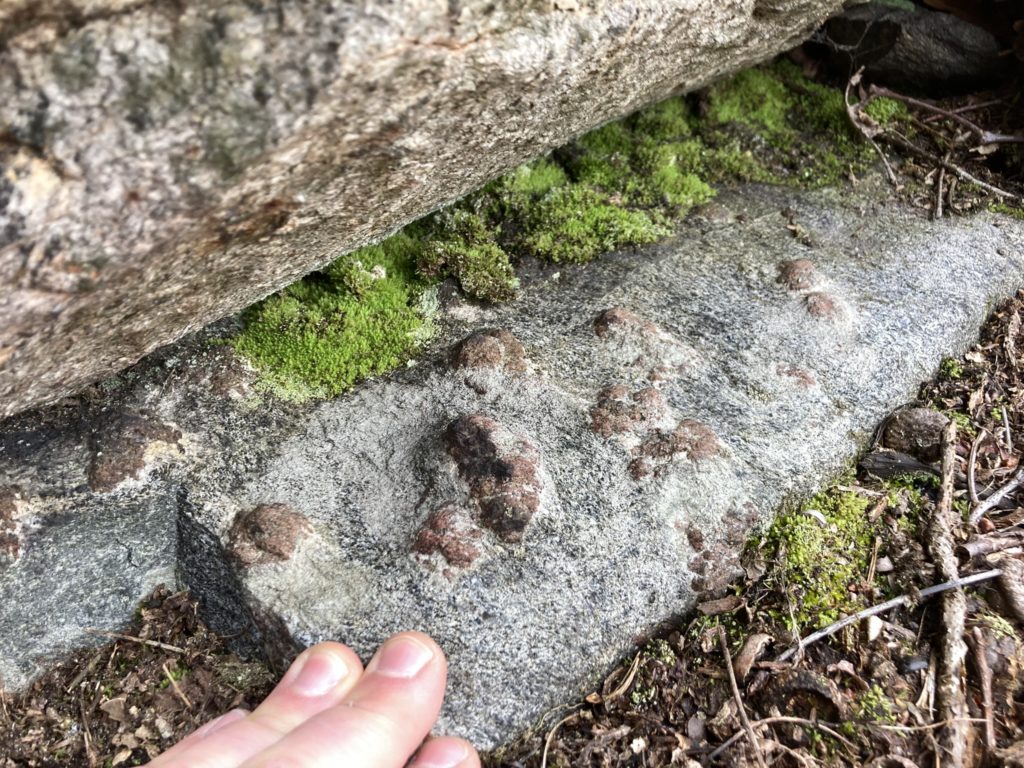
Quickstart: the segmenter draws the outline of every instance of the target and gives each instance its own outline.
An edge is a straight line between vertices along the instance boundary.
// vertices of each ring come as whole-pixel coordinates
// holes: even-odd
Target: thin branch
[[[548,733],[546,737],[542,757],[541,768],[547,768],[548,754],[556,733],[560,727],[575,717],[579,714],[574,712],[561,720],[554,725]]]
[[[839,620],[828,626],[809,635],[775,658],[776,663],[790,660],[798,650],[835,634],[845,628],[866,618],[884,613],[912,602],[915,598],[907,593],[863,610]],[[952,581],[946,582],[923,589],[916,596],[918,600],[924,600],[943,592],[996,578],[1002,574],[1002,569],[991,569]]]
[[[974,176],[956,164],[949,162],[945,162],[940,158],[932,153],[918,147],[912,142],[897,131],[888,129],[880,134],[889,142],[940,165],[956,175],[962,180],[976,185],[996,195],[1011,199],[1017,199],[1018,196],[987,183]]]
[[[167,651],[182,654],[186,653],[185,649],[172,645],[115,632],[87,628],[82,631],[87,633],[141,644]]]
[[[971,502],[975,504],[979,503],[980,499],[978,498],[975,473],[976,473],[976,459],[981,440],[987,433],[986,428],[981,428],[973,441],[968,461],[968,489]]]
[[[1001,99],[996,99],[988,101],[982,102],[975,104],[968,104],[948,111],[954,114],[962,114],[993,106],[996,106],[1003,103]],[[942,114],[934,114],[924,119],[924,122],[934,122],[946,116]]]
[[[943,165],[939,171],[937,182],[937,186],[933,214],[933,219],[941,219],[943,215],[943,192],[945,185],[945,176],[946,170]],[[951,152],[947,152],[943,161],[947,163]]]
[[[992,509],[997,506],[1000,502],[1024,483],[1024,465],[1016,473],[1011,480],[977,506],[971,514],[969,519],[970,525],[975,525]]]
[[[718,629],[719,640],[726,667],[734,700],[737,706],[739,717],[751,747],[754,752],[756,760],[760,768],[767,768],[760,744],[747,716],[741,694],[738,687],[729,649],[727,637],[724,627],[719,624]]]
[[[192,708],[192,703],[181,689],[177,682],[169,670],[166,662],[163,662],[162,668],[175,694],[179,697],[190,711]]]
[[[961,721],[967,713],[966,697],[963,682],[963,673],[967,651],[964,639],[967,606],[966,596],[962,589],[945,592],[942,597],[942,633],[939,651],[939,664],[936,689],[938,709],[942,719],[949,721],[947,726],[939,731],[938,740],[944,752],[943,765],[959,768],[964,764],[966,749],[968,726]],[[940,575],[950,581],[959,579],[958,562],[955,550],[954,534],[959,522],[953,508],[956,435],[956,423],[950,420],[943,432],[942,478],[939,500],[932,518],[927,537],[928,549]]]
[[[990,751],[997,747],[994,723],[993,709],[992,672],[987,660],[987,647],[984,634],[979,627],[975,627],[972,632],[974,660],[980,680],[985,727],[984,731],[986,749]]]
[[[957,112],[944,109],[927,101],[922,100],[903,95],[880,86],[872,85],[868,88],[869,96],[874,97],[881,96],[895,99],[950,119],[958,123],[976,136],[980,144],[1011,143],[1024,143],[1024,137],[1014,136],[989,132],[983,129]]]
[[[828,725],[818,721],[812,721],[804,718],[789,716],[777,716],[760,719],[754,722],[751,727],[776,724],[794,724],[822,731],[843,744],[853,752],[857,752],[856,746]],[[709,762],[720,756],[737,741],[745,735],[745,730],[739,730],[708,755]]]
[[[886,171],[889,182],[895,187],[899,186],[896,174],[885,154],[875,140],[876,130],[869,129],[858,117],[858,111],[860,107],[860,102],[850,103],[850,91],[852,87],[860,83],[865,68],[861,67],[850,79],[847,84],[844,95],[844,102],[848,117],[851,123],[871,145],[880,158]]]

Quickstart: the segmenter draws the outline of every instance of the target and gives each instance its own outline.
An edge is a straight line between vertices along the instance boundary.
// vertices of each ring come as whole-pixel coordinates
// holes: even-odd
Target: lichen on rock
[[[228,548],[235,561],[244,568],[270,563],[286,561],[291,558],[300,539],[310,534],[312,530],[308,519],[289,505],[280,502],[259,505],[237,515],[228,534]]]
[[[505,542],[514,543],[522,540],[527,526],[540,505],[541,482],[539,476],[540,455],[532,442],[524,436],[511,433],[490,417],[482,413],[473,413],[455,420],[447,428],[444,436],[448,451],[456,463],[459,473],[469,487],[470,496],[478,506],[480,522]]]

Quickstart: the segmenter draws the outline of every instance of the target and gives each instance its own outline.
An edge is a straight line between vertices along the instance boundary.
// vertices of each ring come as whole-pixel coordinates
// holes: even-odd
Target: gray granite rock
[[[331,637],[367,653],[395,629],[417,628],[435,635],[451,658],[451,686],[441,725],[487,748],[509,738],[552,706],[585,692],[645,633],[702,597],[718,594],[738,571],[738,552],[754,524],[767,521],[784,500],[811,493],[850,462],[886,413],[908,400],[944,357],[968,345],[993,301],[1012,292],[1024,280],[1024,224],[987,214],[935,223],[888,201],[865,181],[859,190],[807,192],[757,186],[726,193],[706,215],[693,215],[674,238],[649,248],[607,256],[584,268],[525,264],[522,296],[510,306],[486,309],[452,300],[443,308],[436,344],[415,364],[330,401],[298,407],[273,400],[252,388],[252,373],[222,349],[190,341],[137,369],[115,393],[88,392],[80,405],[18,420],[21,434],[45,428],[44,438],[0,457],[0,481],[36,510],[35,529],[18,530],[20,553],[0,566],[0,606],[34,590],[32,611],[65,643],[83,639],[80,627],[95,616],[67,616],[63,601],[44,599],[48,590],[83,591],[98,575],[33,567],[33,553],[60,549],[82,525],[110,538],[94,508],[125,519],[120,540],[139,547],[150,511],[172,505],[173,536],[162,513],[152,540],[174,548],[181,580],[202,599],[205,618],[283,665],[304,644]],[[36,650],[21,613],[0,613],[0,662],[10,682],[31,674]],[[145,464],[119,480],[104,474],[95,489],[87,481],[101,445],[120,446],[130,459],[140,453]],[[82,444],[75,438],[92,413],[106,413],[110,425]],[[130,592],[142,585],[132,574],[106,575],[105,589]],[[793,237],[791,220],[813,237]]]
[[[382,236],[587,130],[677,90],[689,90],[795,45],[841,4],[838,0],[578,0],[418,0],[403,3],[277,0],[161,3],[153,0],[7,0],[0,4],[0,351],[0,418],[71,393],[190,331],[242,308],[349,250]]]

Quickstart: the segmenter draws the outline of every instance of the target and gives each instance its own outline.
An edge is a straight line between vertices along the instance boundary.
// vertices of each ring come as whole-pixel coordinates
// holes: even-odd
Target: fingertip
[[[417,753],[408,768],[479,768],[480,764],[478,754],[469,742],[455,737],[439,737],[428,740]]]
[[[410,679],[417,676],[428,667],[438,668],[444,676],[447,672],[447,662],[441,648],[427,635],[417,632],[403,632],[392,636],[382,645],[365,669],[367,674],[393,678]]]
[[[363,672],[362,664],[355,652],[341,643],[326,641],[310,647],[296,657],[276,688],[275,693],[289,691],[301,696],[312,697],[322,696],[330,692],[347,680],[349,688]]]

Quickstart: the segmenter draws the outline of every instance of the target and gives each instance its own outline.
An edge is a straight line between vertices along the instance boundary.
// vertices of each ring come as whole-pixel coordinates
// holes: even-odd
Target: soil
[[[197,617],[196,606],[187,594],[159,588],[140,605],[135,626],[101,646],[80,651],[46,673],[25,692],[13,697],[0,691],[0,768],[104,767],[143,765],[205,722],[236,707],[252,708],[269,692],[275,678],[261,662],[245,662],[225,649],[225,639],[209,631]]]

